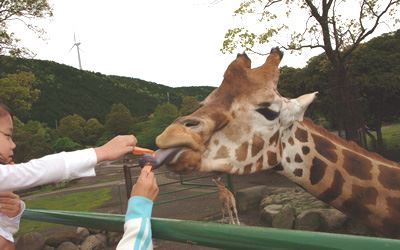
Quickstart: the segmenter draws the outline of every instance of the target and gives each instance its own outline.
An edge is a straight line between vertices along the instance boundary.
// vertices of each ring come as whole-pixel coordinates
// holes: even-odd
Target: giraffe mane
[[[339,144],[344,146],[349,149],[353,151],[368,157],[390,165],[395,166],[400,168],[400,164],[396,162],[387,159],[376,153],[372,152],[369,151],[359,146],[359,145],[352,141],[348,141],[336,135],[322,127],[315,124],[312,120],[308,118],[304,118],[303,122],[302,122],[305,126],[310,128],[314,130],[322,135]]]

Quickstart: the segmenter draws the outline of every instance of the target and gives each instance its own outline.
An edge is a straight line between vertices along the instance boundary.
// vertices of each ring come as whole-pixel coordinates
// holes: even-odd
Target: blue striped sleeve
[[[152,213],[153,201],[149,199],[142,196],[134,196],[129,199],[127,211],[125,217],[125,222],[126,222],[131,219],[140,218],[150,218]]]

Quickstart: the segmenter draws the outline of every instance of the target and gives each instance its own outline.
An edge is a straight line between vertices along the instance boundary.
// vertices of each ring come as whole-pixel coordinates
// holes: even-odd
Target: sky
[[[54,17],[36,22],[46,30],[45,40],[39,39],[36,35],[20,25],[13,26],[17,36],[22,39],[20,43],[36,54],[35,59],[49,60],[79,68],[76,47],[72,48],[76,34],[76,41],[80,43],[80,52],[83,69],[108,75],[114,75],[132,77],[173,87],[188,86],[218,86],[222,81],[225,70],[231,61],[235,59],[237,51],[233,54],[223,54],[221,50],[225,33],[228,29],[238,26],[242,20],[233,16],[233,12],[239,5],[240,1],[200,0],[84,0],[49,0],[54,12]],[[281,64],[293,67],[303,67],[310,57],[317,54],[308,52],[300,55],[293,55],[286,53]],[[266,57],[255,54],[248,54],[253,62],[253,67],[261,65]],[[265,53],[278,44],[265,44]]]

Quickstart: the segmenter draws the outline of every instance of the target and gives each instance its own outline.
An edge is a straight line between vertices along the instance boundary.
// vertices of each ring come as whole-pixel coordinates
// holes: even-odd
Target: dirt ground
[[[204,221],[217,221],[221,218],[220,205],[216,188],[211,180],[210,174],[196,174],[185,176],[182,184],[179,176],[165,171],[165,169],[156,170],[157,180],[160,187],[160,193],[155,204],[152,217]],[[33,199],[40,196],[46,196],[56,194],[61,192],[65,193],[81,191],[93,189],[101,187],[112,187],[112,199],[95,210],[99,212],[124,214],[126,209],[127,196],[123,170],[121,163],[107,163],[98,166],[96,171],[98,176],[90,178],[85,178],[75,182],[72,186],[65,189],[45,194],[28,197],[25,199]],[[267,185],[277,187],[285,187],[294,185],[285,178],[272,172],[262,172],[244,176],[232,176],[232,181],[234,190],[238,190],[249,187],[259,185]],[[179,250],[192,249],[196,250],[203,249],[216,249],[206,247],[155,239],[153,241],[155,249],[164,250],[170,249]],[[243,225],[262,226],[259,216],[258,209],[255,208],[245,212],[239,212],[239,217]],[[136,176],[140,170],[134,168],[131,172],[132,176]],[[59,227],[52,230],[63,230]],[[190,180],[191,179],[203,177],[200,179]],[[136,178],[132,178],[134,183]],[[226,179],[225,175],[221,176]],[[205,185],[200,187],[197,185]]]

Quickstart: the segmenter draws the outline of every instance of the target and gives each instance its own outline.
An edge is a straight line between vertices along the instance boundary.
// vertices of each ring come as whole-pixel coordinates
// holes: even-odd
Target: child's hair
[[[12,116],[12,114],[10,110],[6,104],[0,99],[0,117],[3,117],[8,115]]]

